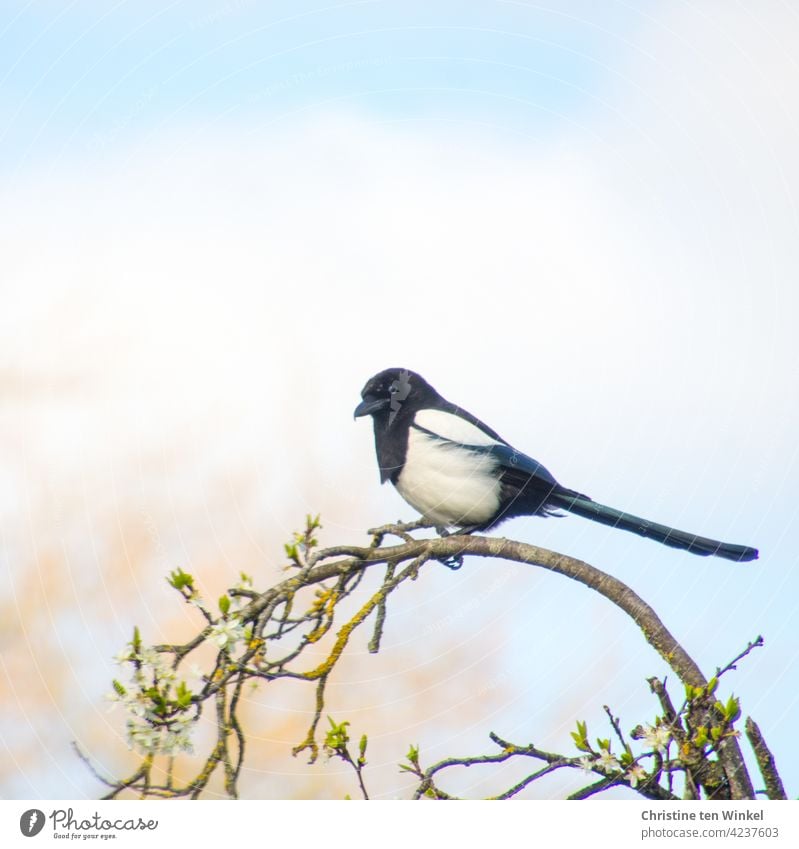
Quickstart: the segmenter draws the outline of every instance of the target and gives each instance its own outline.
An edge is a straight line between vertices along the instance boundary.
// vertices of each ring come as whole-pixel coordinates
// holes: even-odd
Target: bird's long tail
[[[644,519],[595,502],[585,496],[574,494],[567,490],[561,493],[554,492],[547,503],[590,520],[625,530],[675,548],[682,549],[701,556],[713,555],[738,562],[750,561],[758,558],[758,550],[751,547],[727,543],[695,535]]]

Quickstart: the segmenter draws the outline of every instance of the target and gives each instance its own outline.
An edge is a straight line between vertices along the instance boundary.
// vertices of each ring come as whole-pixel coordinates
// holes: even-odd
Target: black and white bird
[[[662,525],[598,503],[587,496],[562,486],[544,466],[511,446],[493,430],[470,413],[445,399],[419,375],[406,369],[393,368],[382,371],[367,381],[354,416],[372,416],[381,483],[391,481],[403,498],[427,520],[441,530],[455,527],[462,533],[489,530],[510,517],[558,515],[561,510],[703,556],[714,555],[734,561],[749,561],[759,557],[756,548],[716,541]]]

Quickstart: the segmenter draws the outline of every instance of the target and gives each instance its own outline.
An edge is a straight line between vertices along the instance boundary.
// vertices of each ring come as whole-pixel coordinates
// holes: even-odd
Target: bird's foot
[[[459,570],[462,566],[464,560],[463,555],[450,555],[452,556],[438,558],[438,562],[445,566],[447,568],[453,571]]]
[[[458,535],[469,535],[478,529],[478,526],[466,526],[451,531],[444,527],[436,527],[435,529],[439,536],[443,538]],[[454,571],[461,568],[464,560],[463,555],[459,554],[446,557],[438,558],[438,562],[450,569]]]
[[[441,538],[455,535],[470,535],[479,530],[481,526],[475,525],[463,526],[450,531],[444,526],[435,526],[435,530]]]

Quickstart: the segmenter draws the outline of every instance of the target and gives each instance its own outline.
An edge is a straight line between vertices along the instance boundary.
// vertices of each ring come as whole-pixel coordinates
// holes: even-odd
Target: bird
[[[495,431],[471,413],[442,397],[421,375],[404,368],[387,368],[366,381],[354,417],[371,416],[381,485],[390,481],[406,502],[441,533],[449,533],[451,528],[462,534],[490,531],[505,520],[521,516],[562,516],[564,511],[701,556],[712,555],[738,562],[752,561],[760,556],[757,549],[707,538],[660,524],[599,503],[580,492],[562,486],[543,465],[512,446]]]

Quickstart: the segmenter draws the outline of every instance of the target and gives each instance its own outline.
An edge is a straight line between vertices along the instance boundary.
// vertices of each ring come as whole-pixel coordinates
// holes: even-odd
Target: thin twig
[[[368,650],[371,654],[379,652],[386,615],[386,596],[384,595],[378,603],[374,632],[372,637],[368,645]],[[393,580],[395,572],[396,564],[393,560],[387,564],[383,585],[384,587]]]
[[[593,784],[574,792],[567,797],[568,800],[581,800],[589,798],[591,796],[604,791],[615,785],[620,783],[620,778],[607,777]]]
[[[603,709],[608,717],[609,721],[621,744],[624,749],[628,749],[628,744],[625,740],[619,724],[619,719],[614,717],[608,705],[603,705]]]
[[[751,651],[764,645],[764,639],[759,634],[754,641],[749,642],[744,650],[738,654],[735,658],[722,668],[717,667],[715,675],[716,678],[721,678],[726,672],[737,669],[737,663],[748,655]]]

